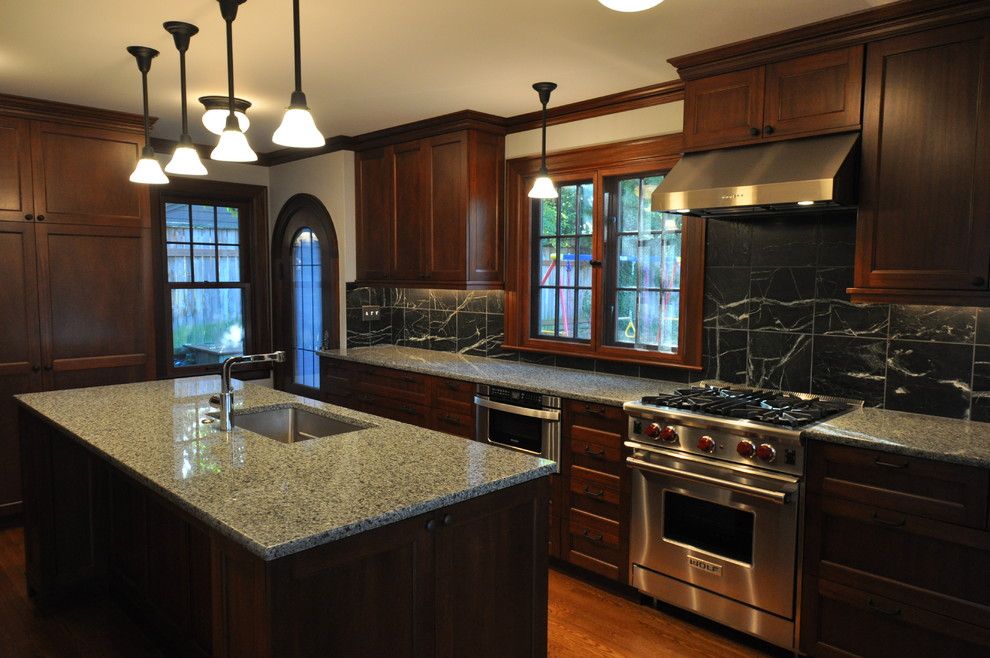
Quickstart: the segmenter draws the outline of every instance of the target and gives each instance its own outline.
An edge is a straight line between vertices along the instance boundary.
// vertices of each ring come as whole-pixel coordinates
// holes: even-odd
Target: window
[[[295,336],[293,341],[294,357],[294,382],[299,385],[319,389],[319,358],[316,352],[321,346],[323,338],[322,281],[322,269],[319,239],[310,227],[306,227],[297,232],[292,242],[293,302]]]
[[[559,199],[533,200],[525,195],[540,166],[536,157],[509,161],[508,195],[510,200],[509,271],[518,273],[507,283],[505,348],[581,356],[606,360],[646,362],[694,368],[700,366],[704,243],[703,219],[651,211],[651,195],[679,156],[680,144],[676,137],[664,137],[551,155],[549,164],[559,191]]]
[[[163,329],[159,342],[160,373],[167,376],[216,372],[223,361],[232,356],[271,349],[266,309],[268,304],[266,278],[262,273],[266,271],[267,234],[264,211],[264,188],[215,182],[181,180],[153,193],[152,200],[157,213],[155,232],[161,243],[159,275],[160,312]]]

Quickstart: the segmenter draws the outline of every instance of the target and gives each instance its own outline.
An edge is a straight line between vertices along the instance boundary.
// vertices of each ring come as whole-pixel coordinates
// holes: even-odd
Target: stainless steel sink
[[[290,443],[336,435],[367,428],[367,426],[353,423],[317,414],[298,407],[290,407],[256,411],[249,411],[238,413],[233,416],[233,425],[284,443]]]

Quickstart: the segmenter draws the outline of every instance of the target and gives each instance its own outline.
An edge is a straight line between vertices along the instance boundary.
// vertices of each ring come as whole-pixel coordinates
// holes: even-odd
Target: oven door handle
[[[500,411],[516,415],[534,418],[549,421],[560,421],[560,410],[551,410],[534,409],[496,402],[490,400],[476,395],[473,400],[475,405],[489,409]]]
[[[678,469],[660,465],[638,459],[631,456],[625,461],[634,467],[645,471],[669,475],[684,479],[702,482],[718,486],[738,492],[762,498],[781,505],[789,503],[790,493],[770,490],[754,486],[696,473],[689,472]]]

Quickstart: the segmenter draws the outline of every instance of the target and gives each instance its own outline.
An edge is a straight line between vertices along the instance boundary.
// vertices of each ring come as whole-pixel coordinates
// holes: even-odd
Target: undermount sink
[[[366,426],[328,417],[295,407],[289,407],[256,411],[249,411],[238,413],[233,416],[234,427],[239,427],[283,443],[292,443],[341,434],[366,428]]]

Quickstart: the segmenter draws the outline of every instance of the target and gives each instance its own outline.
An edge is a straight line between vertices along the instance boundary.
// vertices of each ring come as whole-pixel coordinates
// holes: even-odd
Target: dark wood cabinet
[[[31,172],[30,125],[27,120],[0,115],[0,220],[23,222],[33,220],[33,196],[31,182]]]
[[[855,46],[685,82],[685,149],[692,150],[750,144],[762,141],[857,129],[860,125],[863,71],[863,46]]]
[[[500,135],[474,130],[464,130],[356,152],[357,202],[357,277],[360,285],[399,285],[411,287],[477,288],[499,288],[503,287],[501,210],[504,149],[504,138]]]
[[[990,303],[990,147],[990,21],[983,20],[871,43],[867,48],[862,177],[859,208],[854,288],[850,289],[853,301],[981,305]]]
[[[898,656],[903,655],[978,655],[990,651],[990,597],[984,584],[990,580],[990,532],[987,527],[987,501],[990,490],[990,473],[982,469],[874,451],[812,442],[809,446],[805,526],[804,575],[801,640],[802,650],[812,655]]]

